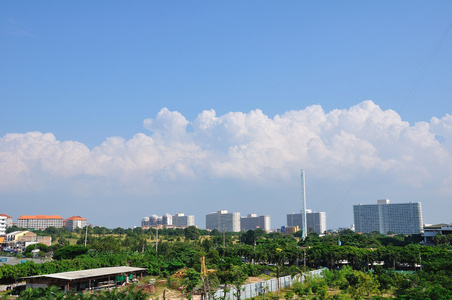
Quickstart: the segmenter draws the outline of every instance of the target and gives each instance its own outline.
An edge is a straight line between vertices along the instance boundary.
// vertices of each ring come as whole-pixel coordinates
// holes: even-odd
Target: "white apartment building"
[[[177,227],[184,227],[195,226],[195,219],[194,215],[189,215],[185,216],[184,213],[176,213],[172,218],[173,225]]]
[[[310,209],[306,209],[306,224],[308,231],[311,230],[319,234],[323,234],[327,230],[326,217],[326,212],[314,212]],[[287,226],[290,227],[299,226],[297,227],[301,228],[303,215],[300,213],[295,214],[287,214]]]
[[[13,221],[12,217],[6,214],[0,214],[0,217],[6,217],[6,228],[12,227],[13,225]]]
[[[194,215],[184,215],[184,213],[178,213],[173,216],[167,213],[161,217],[154,214],[149,217],[144,217],[141,222],[141,227],[147,228],[148,227],[153,227],[162,226],[168,228],[175,228],[182,227],[182,228],[190,226],[195,226],[195,219]]]
[[[213,212],[206,215],[206,229],[211,230],[216,229],[220,231],[235,232],[239,232],[241,228],[240,227],[240,212],[227,213],[229,212],[226,210],[218,210],[217,212]]]
[[[33,229],[40,230],[44,230],[49,227],[62,228],[63,226],[64,220],[61,216],[55,215],[51,216],[45,215],[35,215],[31,216],[25,215],[18,218],[17,226],[20,228]]]
[[[388,232],[392,232],[400,234],[419,234],[422,230],[423,223],[421,203],[417,202],[390,204],[390,199],[383,199],[381,200],[377,200],[377,204],[363,205],[361,204],[353,206],[355,227],[355,232],[365,233],[377,231],[385,235]]]
[[[73,216],[65,220],[65,229],[66,227],[69,231],[73,231],[77,228],[85,228],[87,225],[87,219],[83,218],[79,216]]]
[[[2,236],[6,234],[6,225],[7,217],[4,216],[0,216],[0,236]]]
[[[270,217],[269,215],[259,216],[256,214],[248,214],[247,217],[241,217],[240,222],[240,226],[242,231],[254,230],[258,228],[265,230],[267,232],[269,232],[271,228],[270,221]]]

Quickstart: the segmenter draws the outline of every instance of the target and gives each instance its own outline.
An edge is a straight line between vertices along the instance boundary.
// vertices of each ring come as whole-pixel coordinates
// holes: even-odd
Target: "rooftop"
[[[86,221],[88,220],[79,216],[73,216],[65,220],[79,220]]]
[[[63,218],[61,216],[57,215],[24,215],[19,217],[18,220],[29,219],[59,219],[63,220]]]
[[[65,272],[34,276],[24,277],[22,278],[52,278],[66,280],[70,281],[95,277],[102,276],[114,275],[118,274],[135,272],[140,271],[144,271],[147,269],[145,268],[130,267],[124,266],[117,267],[111,267],[91,269],[76,271]]]

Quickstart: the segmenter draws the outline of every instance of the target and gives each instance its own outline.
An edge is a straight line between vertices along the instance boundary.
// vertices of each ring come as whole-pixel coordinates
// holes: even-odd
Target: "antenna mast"
[[[301,227],[302,233],[302,240],[306,240],[305,239],[307,236],[307,229],[306,210],[306,199],[305,182],[305,178],[304,171],[305,170],[301,169],[301,182],[302,196],[302,208],[301,212],[302,216],[302,229]]]

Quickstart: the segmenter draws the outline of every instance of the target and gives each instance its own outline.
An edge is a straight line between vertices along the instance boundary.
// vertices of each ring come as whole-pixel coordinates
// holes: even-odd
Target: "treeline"
[[[44,251],[53,250],[54,261],[38,264],[30,262],[17,265],[4,265],[0,267],[0,282],[11,283],[23,277],[36,275],[103,267],[126,265],[146,268],[149,275],[168,278],[179,270],[184,269],[196,279],[201,269],[200,257],[205,257],[207,268],[214,270],[212,281],[224,284],[236,284],[243,283],[247,276],[256,276],[265,271],[273,273],[278,276],[299,274],[303,270],[322,267],[330,269],[335,275],[347,280],[342,287],[350,293],[359,285],[361,279],[369,285],[376,283],[380,292],[388,288],[396,290],[400,298],[412,299],[416,293],[429,297],[433,294],[432,287],[443,291],[442,295],[448,295],[452,288],[452,248],[447,244],[426,247],[419,244],[420,236],[384,235],[374,233],[363,235],[347,231],[321,237],[312,233],[303,242],[296,236],[277,233],[268,234],[261,230],[236,233],[207,232],[193,227],[183,229],[173,229],[159,230],[157,244],[155,231],[138,228],[123,231],[96,233],[97,228],[89,228],[85,247],[85,232],[72,233],[59,229],[50,229],[42,234],[54,234],[57,242],[51,249],[36,247]],[[330,287],[340,284],[326,276],[324,284]],[[412,274],[398,275],[393,270],[411,270],[416,272]],[[72,239],[71,245],[64,239]],[[338,273],[344,268],[348,272]]]

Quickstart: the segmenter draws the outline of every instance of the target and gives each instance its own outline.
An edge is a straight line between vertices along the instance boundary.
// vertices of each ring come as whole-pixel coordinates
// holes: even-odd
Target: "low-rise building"
[[[425,245],[429,245],[434,244],[434,238],[439,234],[443,236],[446,235],[452,234],[452,225],[450,224],[438,224],[436,225],[424,226],[423,231],[424,231],[423,235]]]
[[[284,233],[289,234],[293,234],[299,231],[299,226],[288,226],[284,228],[286,229],[285,230]]]
[[[142,268],[123,266],[119,266],[115,267],[108,267],[66,272],[49,274],[45,274],[25,277],[26,285],[26,289],[43,288],[47,288],[53,286],[57,286],[67,293],[71,291],[81,292],[94,290],[115,288],[119,282],[129,282],[134,276],[142,279],[146,269]]]
[[[38,243],[44,244],[51,247],[51,242],[52,240],[50,236],[39,236],[35,233],[30,231],[17,231],[6,234],[5,238],[3,242],[3,246],[9,249],[23,251],[27,246]]]

